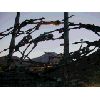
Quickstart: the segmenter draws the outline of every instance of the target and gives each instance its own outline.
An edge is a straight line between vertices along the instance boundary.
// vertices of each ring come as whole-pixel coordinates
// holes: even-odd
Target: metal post
[[[64,70],[63,68],[64,74],[64,84],[66,87],[66,83],[68,87],[68,83],[69,79],[68,80],[69,76],[69,70],[68,72],[69,68],[68,70],[69,57],[69,37],[68,24],[68,12],[64,12],[64,64],[65,62],[64,66]]]
[[[19,20],[20,16],[20,12],[17,12],[17,14],[15,20],[14,28],[12,34],[11,42],[10,43],[9,49],[8,62],[8,68],[10,66],[13,54],[15,46],[15,41],[16,35],[18,31]]]

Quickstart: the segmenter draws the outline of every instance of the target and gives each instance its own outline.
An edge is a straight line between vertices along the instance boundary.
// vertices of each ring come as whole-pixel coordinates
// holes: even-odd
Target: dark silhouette
[[[10,35],[11,33],[12,37],[11,39],[10,46],[6,49],[2,50],[0,53],[4,52],[8,50],[9,50],[9,54],[7,56],[3,57],[0,58],[0,65],[2,70],[0,73],[0,86],[84,86],[88,84],[90,84],[90,80],[92,81],[90,77],[93,77],[95,73],[100,74],[98,71],[100,70],[99,66],[100,66],[99,60],[100,56],[100,39],[96,41],[91,42],[89,41],[83,41],[83,39],[82,39],[78,42],[72,43],[75,45],[80,44],[79,50],[73,52],[69,52],[69,31],[73,29],[79,29],[83,28],[89,30],[90,30],[95,34],[99,36],[100,36],[98,32],[100,32],[100,27],[90,24],[84,24],[82,23],[76,24],[68,21],[68,19],[73,17],[75,15],[68,16],[67,12],[64,13],[64,20],[60,21],[59,20],[53,21],[44,21],[44,17],[36,19],[27,19],[24,21],[20,23],[19,21],[20,17],[20,13],[18,12],[15,19],[14,27],[11,27],[0,33],[0,40]],[[37,60],[30,59],[29,55],[37,46],[39,42],[45,42],[50,40],[55,41],[58,39],[64,39],[64,45],[63,43],[64,49],[64,54],[56,54],[56,56],[52,56],[48,57],[48,61],[46,62],[40,62],[38,59],[42,58],[40,56],[40,58],[36,58]],[[62,24],[65,26],[48,32],[45,32],[34,38],[32,37],[34,32],[40,30],[41,25],[51,25],[58,26]],[[20,29],[30,24],[34,25],[34,27],[30,28],[25,31]],[[17,37],[21,37],[19,36],[24,35],[22,39],[15,45],[15,41]],[[21,56],[20,58],[12,56],[16,52],[20,52]],[[55,38],[53,34],[55,31],[57,34],[61,34],[61,36],[57,38]],[[32,45],[34,45],[28,53],[26,54],[27,49]],[[26,46],[26,48],[22,51],[21,52],[20,48]],[[85,42],[86,46],[84,47],[83,45]],[[94,78],[94,80],[99,80]],[[43,58],[43,59],[47,59],[45,58]],[[90,48],[93,47],[92,49]]]

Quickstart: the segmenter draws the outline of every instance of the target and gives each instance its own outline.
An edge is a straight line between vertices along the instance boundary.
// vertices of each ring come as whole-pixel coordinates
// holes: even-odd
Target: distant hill
[[[48,63],[49,59],[49,57],[53,57],[57,56],[57,53],[53,52],[44,52],[46,53],[41,56],[36,58],[31,59],[34,61],[44,63]]]
[[[49,57],[53,57],[57,56],[57,53],[53,52],[44,52],[46,53],[41,56],[36,58],[34,58],[31,60],[35,62],[33,63],[37,62],[36,63],[40,62],[38,63],[48,63],[49,59]],[[0,65],[7,65],[7,56],[2,56],[4,57],[0,57]],[[20,58],[16,56],[13,56],[14,63],[15,61],[17,65],[20,65],[20,61],[19,63],[20,59]],[[31,64],[30,63],[24,62],[23,62],[22,66],[26,66]],[[29,61],[27,59],[24,61]]]

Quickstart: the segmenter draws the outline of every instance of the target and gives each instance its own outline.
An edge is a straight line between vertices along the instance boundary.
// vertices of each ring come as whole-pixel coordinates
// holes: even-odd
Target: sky
[[[38,45],[29,56],[31,57],[29,58],[34,58],[40,56],[46,52],[55,52],[59,54],[59,53],[63,53],[63,47],[59,45],[61,44],[65,41],[61,40],[54,40],[56,41],[52,41],[42,42],[38,44]],[[73,30],[69,31],[69,38],[70,42],[69,40],[70,46],[70,52],[73,51],[77,50],[78,49],[80,45],[73,45],[72,43],[77,41],[81,41],[79,40],[82,39],[85,41],[85,40],[92,41],[99,39],[99,37],[97,36],[91,31],[84,29],[76,29],[78,30]],[[72,15],[76,15],[69,19],[70,22],[79,23],[79,22],[87,24],[94,24],[100,26],[100,13],[94,12],[69,12],[69,16]],[[45,17],[45,20],[49,21],[50,20],[62,20],[64,16],[64,13],[62,12],[21,12],[20,18],[20,22],[24,21],[26,19],[33,19],[38,18]],[[0,32],[1,32],[14,25],[14,22],[16,14],[15,12],[0,12]],[[33,38],[37,37],[40,34],[44,34],[42,33],[47,32],[58,28],[63,27],[63,25],[57,26],[53,26],[55,25],[47,26],[49,25],[45,26],[43,25],[40,29],[40,30],[35,32],[35,33],[32,34]],[[4,48],[8,48],[9,47],[9,43],[10,43],[11,36],[7,36],[9,37],[5,37],[4,39],[0,40],[0,51],[4,49]],[[23,36],[16,38],[16,45],[23,37]],[[21,56],[20,53],[17,52],[13,55],[15,56],[19,56],[19,57]],[[22,29],[25,30],[29,28],[34,26],[30,25]],[[7,55],[8,54],[8,50],[7,52],[5,52],[1,54],[0,55],[1,56]],[[54,35],[56,37],[60,37],[58,36],[62,35],[55,32]],[[19,49],[21,50],[25,49],[23,48]],[[30,50],[32,46],[28,49]]]

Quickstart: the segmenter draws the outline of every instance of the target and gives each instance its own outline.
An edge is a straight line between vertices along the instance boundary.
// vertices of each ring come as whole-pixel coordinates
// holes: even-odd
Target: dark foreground
[[[0,87],[62,87],[64,86],[64,82],[62,81],[63,75],[62,65],[64,62],[62,61],[58,66],[43,73],[39,72],[41,73],[35,73],[28,71],[23,70],[21,71],[17,70],[13,71],[6,71],[6,72],[4,71],[0,72]],[[69,70],[69,82],[68,86],[72,87],[73,85],[73,87],[86,86],[100,86],[100,51],[98,51],[88,56],[83,57],[80,59],[76,61],[70,63],[69,68],[68,66]]]

